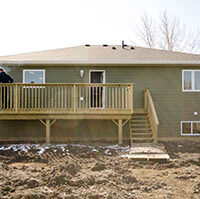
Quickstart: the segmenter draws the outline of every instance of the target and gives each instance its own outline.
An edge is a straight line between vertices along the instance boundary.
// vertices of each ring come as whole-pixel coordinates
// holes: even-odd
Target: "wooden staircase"
[[[153,142],[153,135],[150,122],[148,112],[144,110],[143,112],[133,113],[132,118],[129,122],[130,137],[131,143],[131,147],[133,143],[144,142]]]
[[[129,123],[130,137],[131,145],[132,147],[134,142],[135,143],[140,142],[138,143],[145,142],[150,143],[152,142],[157,143],[158,131],[159,122],[158,118],[153,101],[151,94],[149,90],[150,89],[145,89],[144,96],[144,108],[142,109],[134,109],[131,120],[130,119]]]

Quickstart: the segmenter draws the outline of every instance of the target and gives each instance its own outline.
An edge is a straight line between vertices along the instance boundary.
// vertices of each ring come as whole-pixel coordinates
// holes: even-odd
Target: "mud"
[[[119,157],[123,154],[127,154],[129,150],[129,146],[121,146],[114,145],[110,146],[102,145],[95,146],[87,145],[0,145],[0,199],[48,199],[85,199],[145,199],[143,198],[152,199],[200,199],[200,144],[197,142],[170,142],[164,144],[171,158],[171,161],[163,163],[156,162],[136,161],[130,159]]]

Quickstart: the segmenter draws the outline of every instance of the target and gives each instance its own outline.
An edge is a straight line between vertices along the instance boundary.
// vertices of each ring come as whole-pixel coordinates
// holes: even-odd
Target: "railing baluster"
[[[53,109],[54,105],[53,106],[54,99],[54,95],[53,86],[51,86],[51,91],[50,95],[51,103],[51,109]]]
[[[64,95],[63,98],[63,108],[66,109],[67,100],[66,96],[67,90],[65,85],[63,88]]]
[[[126,108],[124,106],[124,87],[122,87],[122,109]]]
[[[89,86],[88,89],[88,108],[91,108],[91,86]]]
[[[116,107],[114,108],[118,109],[118,87],[115,87],[115,95]]]
[[[57,98],[57,108],[60,109],[60,86],[56,87],[57,91],[56,92],[58,97]]]
[[[12,110],[13,108],[13,104],[12,106],[13,100],[13,85],[9,87],[10,98],[9,101],[9,109]]]
[[[44,89],[45,88],[41,87],[41,109],[44,109]]]
[[[116,108],[115,107],[114,102],[115,102],[114,93],[114,87],[112,87],[112,109]]]
[[[25,88],[25,110],[27,107],[27,88]]]
[[[50,95],[50,88],[49,84],[46,88],[47,94],[47,106],[46,104],[47,108],[47,112],[50,108],[50,98],[51,100]]]
[[[84,99],[85,105],[85,109],[88,109],[88,104],[87,106],[88,101],[87,97],[88,93],[87,90],[88,92],[88,87],[86,85],[84,92]]]
[[[34,111],[36,111],[37,107],[37,88],[34,88]]]
[[[1,98],[0,103],[0,109],[1,111],[3,107],[2,104],[2,96],[3,98],[2,93],[2,85],[1,83],[0,90],[0,100]]]
[[[9,100],[8,102],[9,96],[9,89],[7,85],[6,88],[6,108],[8,111],[9,107]]]
[[[63,90],[63,86],[61,86],[61,95],[60,93],[61,97],[61,109],[63,109],[63,99],[64,95]]]
[[[73,92],[74,99],[73,104],[74,112],[76,112],[76,85],[74,83]]]
[[[47,88],[49,88],[45,86],[44,89],[44,93],[45,95],[44,100],[45,106],[44,107],[46,111],[47,107]]]
[[[94,90],[94,86],[92,86],[92,91],[91,96],[92,94],[91,98],[92,96],[92,108],[94,108],[94,97],[95,99],[94,95],[95,97]]]
[[[34,100],[33,89],[35,88],[31,88],[31,109],[33,109],[33,98]]]
[[[28,109],[30,109],[30,98],[31,100],[30,93],[30,87],[28,87],[28,100],[27,101]]]
[[[118,108],[121,109],[121,87],[119,85],[118,90],[118,104],[119,102]]]
[[[18,86],[16,83],[14,91],[14,109],[17,114],[18,110]]]

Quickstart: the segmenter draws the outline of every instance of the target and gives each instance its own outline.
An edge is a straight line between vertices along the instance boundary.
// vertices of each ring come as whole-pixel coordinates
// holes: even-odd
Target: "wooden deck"
[[[119,144],[122,144],[122,128],[131,118],[133,111],[133,84],[67,84],[24,84],[19,83],[15,84],[0,84],[0,120],[40,120],[46,128],[46,142],[50,143],[50,126],[58,119],[90,119],[111,120],[118,126]]]

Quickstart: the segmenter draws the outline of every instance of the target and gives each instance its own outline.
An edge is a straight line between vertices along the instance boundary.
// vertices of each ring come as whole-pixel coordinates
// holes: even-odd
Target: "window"
[[[45,70],[23,70],[23,83],[35,83],[40,84],[45,83]]]
[[[194,135],[200,135],[200,121],[182,121],[181,124],[181,135],[191,136]]]
[[[185,91],[193,92],[194,91],[200,91],[200,70],[183,70],[182,73],[182,90]]]

